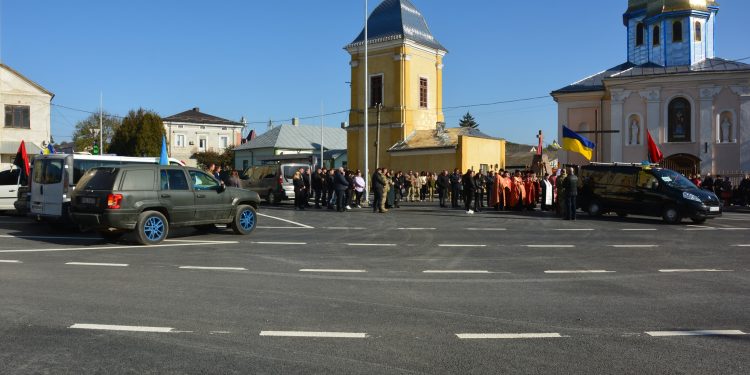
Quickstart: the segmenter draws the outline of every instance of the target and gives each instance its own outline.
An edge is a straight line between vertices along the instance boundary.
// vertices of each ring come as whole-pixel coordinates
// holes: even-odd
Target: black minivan
[[[695,223],[700,224],[711,218],[721,216],[722,210],[720,201],[714,193],[700,189],[682,175],[674,171],[649,165],[625,164],[592,164],[580,168],[578,205],[592,216],[599,216],[605,213],[614,212],[619,216],[623,217],[629,214],[660,217],[668,224],[679,224],[683,218],[689,218]]]

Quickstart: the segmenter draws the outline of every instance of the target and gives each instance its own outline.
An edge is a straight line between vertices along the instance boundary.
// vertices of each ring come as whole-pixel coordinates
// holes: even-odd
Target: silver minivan
[[[295,196],[293,182],[294,173],[300,169],[308,169],[312,167],[308,164],[300,163],[290,163],[286,164],[275,164],[258,166],[252,167],[246,170],[241,177],[241,187],[258,193],[261,198],[266,200],[269,204],[277,204],[284,200],[293,200]]]

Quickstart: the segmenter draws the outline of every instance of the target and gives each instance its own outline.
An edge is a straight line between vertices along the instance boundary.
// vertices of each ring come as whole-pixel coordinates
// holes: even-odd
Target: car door
[[[14,210],[14,203],[17,198],[17,193],[19,181],[20,169],[15,169],[13,170],[8,170],[0,172],[0,210]]]
[[[181,168],[162,168],[160,171],[160,178],[159,201],[169,210],[171,222],[178,224],[195,221],[196,210],[195,207],[195,194],[190,188],[185,171]]]
[[[222,199],[220,184],[214,177],[198,170],[188,170],[195,195],[196,218],[203,221],[212,221],[224,219],[223,213],[228,210],[225,203]]]
[[[658,178],[648,171],[639,171],[638,180],[633,207],[634,212],[652,216],[659,216],[663,207],[665,202],[663,194],[659,190],[660,185]]]

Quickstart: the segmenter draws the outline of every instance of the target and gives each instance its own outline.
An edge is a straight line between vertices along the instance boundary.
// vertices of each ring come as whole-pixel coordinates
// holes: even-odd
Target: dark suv
[[[107,239],[116,239],[128,232],[135,231],[138,242],[145,245],[154,245],[163,241],[168,235],[170,227],[194,226],[200,229],[214,228],[214,224],[229,224],[235,233],[245,235],[254,231],[257,221],[257,210],[260,200],[257,193],[243,189],[227,188],[207,173],[197,169],[178,166],[138,165],[126,165],[118,167],[102,167],[88,170],[76,186],[71,197],[71,212],[74,220],[81,228],[97,230]]]

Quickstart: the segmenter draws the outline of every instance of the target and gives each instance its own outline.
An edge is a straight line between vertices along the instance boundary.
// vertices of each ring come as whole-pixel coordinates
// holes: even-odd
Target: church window
[[[688,100],[684,98],[676,98],[669,103],[668,110],[668,142],[691,142],[691,106]]]
[[[660,28],[659,26],[655,26],[653,30],[653,45],[656,46],[660,45]]]
[[[377,106],[383,104],[383,75],[375,75],[370,78],[370,108],[377,107]]]
[[[644,33],[645,29],[643,23],[638,23],[636,30],[636,46],[640,46],[644,44]]]
[[[420,108],[428,108],[428,80],[425,78],[420,78],[419,95],[419,104]]]
[[[673,42],[682,42],[683,40],[683,30],[682,23],[681,21],[677,21],[673,23]]]
[[[700,22],[695,22],[695,41],[698,42],[702,41],[702,26]]]

